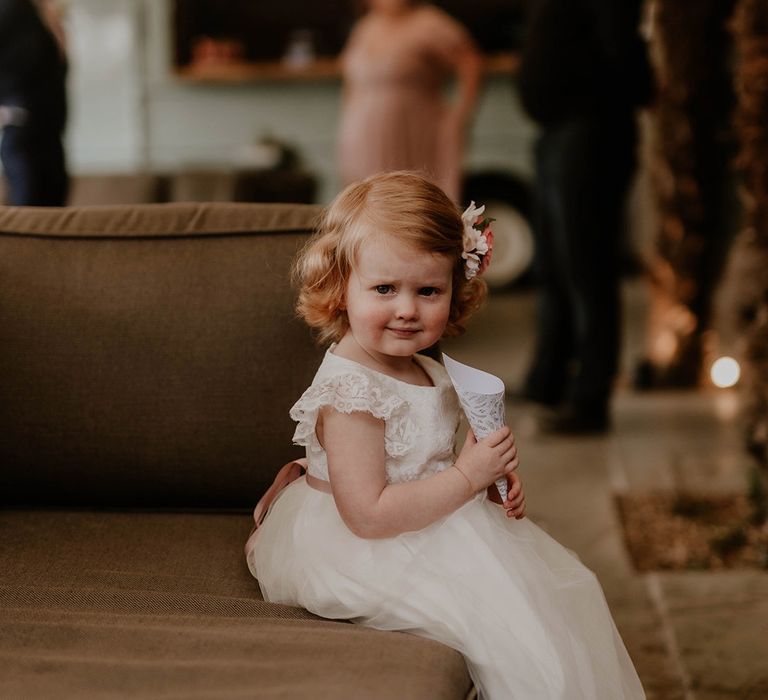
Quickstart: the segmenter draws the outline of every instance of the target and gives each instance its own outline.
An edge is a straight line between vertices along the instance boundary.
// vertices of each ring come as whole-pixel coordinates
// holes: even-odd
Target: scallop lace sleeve
[[[290,417],[298,423],[293,438],[293,444],[305,446],[309,449],[322,449],[318,443],[315,431],[318,414],[323,407],[329,406],[342,413],[366,412],[377,418],[385,421],[385,451],[391,456],[399,456],[406,453],[412,442],[413,432],[408,426],[412,424],[407,415],[408,402],[364,372],[349,372],[339,375],[325,378],[309,387],[290,410]]]

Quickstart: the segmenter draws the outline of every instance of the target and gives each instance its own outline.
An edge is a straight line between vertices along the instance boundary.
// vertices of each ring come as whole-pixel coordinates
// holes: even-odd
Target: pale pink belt
[[[270,507],[280,493],[284,488],[304,474],[307,484],[316,490],[331,494],[332,490],[329,482],[305,472],[307,468],[307,460],[303,458],[285,464],[278,472],[272,484],[258,502],[253,513],[255,524],[246,544],[246,553],[249,549],[256,532],[263,522]]]
[[[330,482],[327,481],[314,476],[306,472],[305,478],[308,485],[314,489],[328,494],[332,494],[332,490]]]

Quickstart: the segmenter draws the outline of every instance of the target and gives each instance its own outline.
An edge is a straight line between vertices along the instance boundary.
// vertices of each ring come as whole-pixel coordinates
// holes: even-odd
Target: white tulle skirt
[[[600,586],[591,570],[528,519],[508,520],[501,508],[480,496],[449,516],[422,530],[387,539],[367,540],[353,535],[340,518],[332,496],[309,487],[302,476],[278,496],[247,552],[249,566],[267,601],[301,606],[325,618],[350,620],[376,629],[405,631],[438,641],[463,653],[482,700],[614,700],[645,697],[643,689],[611,617]]]

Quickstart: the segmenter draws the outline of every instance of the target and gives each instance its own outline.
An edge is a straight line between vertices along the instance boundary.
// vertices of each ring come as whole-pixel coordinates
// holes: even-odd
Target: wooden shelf
[[[334,58],[320,58],[303,67],[293,67],[282,62],[246,62],[223,64],[192,64],[176,69],[176,76],[180,81],[193,83],[236,83],[282,81],[310,81],[336,79],[340,76],[338,60]]]
[[[519,54],[510,52],[506,52],[485,56],[485,69],[487,75],[507,75],[511,76],[516,74],[519,70],[520,60]]]
[[[245,62],[221,64],[194,64],[178,68],[175,72],[177,79],[182,82],[194,84],[227,84],[265,82],[307,82],[340,80],[341,74],[338,58],[318,58],[306,66],[296,68],[279,61],[267,62]],[[517,72],[519,65],[519,56],[510,52],[485,56],[486,75],[512,75]]]

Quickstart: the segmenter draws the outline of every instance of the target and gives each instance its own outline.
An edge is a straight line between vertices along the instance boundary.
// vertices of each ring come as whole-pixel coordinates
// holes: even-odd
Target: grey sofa
[[[297,455],[287,410],[311,379],[322,353],[294,313],[288,271],[291,259],[311,229],[318,212],[311,205],[169,204],[43,210],[0,207],[0,698],[329,698],[459,700],[472,691],[462,656],[444,646],[406,634],[377,632],[346,623],[321,620],[303,610],[265,603],[243,560],[242,547],[251,527],[250,510],[280,465]]]

